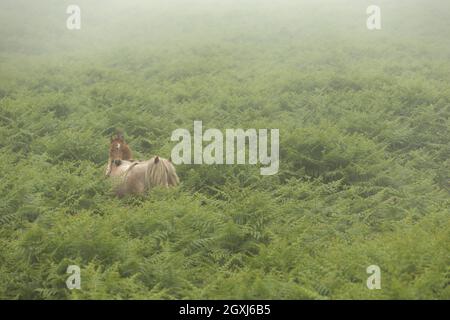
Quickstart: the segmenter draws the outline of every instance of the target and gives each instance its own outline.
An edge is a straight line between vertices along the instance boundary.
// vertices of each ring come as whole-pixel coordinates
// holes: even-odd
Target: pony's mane
[[[175,186],[179,184],[179,179],[176,173],[175,167],[173,165],[169,160],[155,156],[149,160],[147,168],[145,180],[147,189],[157,186],[163,186],[167,187],[171,186]]]

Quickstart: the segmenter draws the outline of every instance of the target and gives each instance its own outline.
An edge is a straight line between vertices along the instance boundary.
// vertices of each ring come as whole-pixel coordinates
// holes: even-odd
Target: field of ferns
[[[4,0],[0,5],[0,299],[450,299],[450,10],[447,1],[377,1],[382,9],[382,30],[368,30],[366,25],[368,1],[340,0],[335,1],[201,0],[154,1],[150,4],[130,0],[125,8],[117,1],[46,1]],[[110,136],[120,129],[137,159],[145,160],[156,154],[168,158],[174,145],[170,135],[177,127],[192,130],[194,120],[201,120],[206,128],[278,128],[280,132],[280,167],[277,175],[261,176],[256,165],[176,165],[181,184],[173,189],[156,188],[144,196],[115,197],[105,176]],[[73,2],[81,7],[81,30],[68,30],[66,7]],[[381,271],[381,289],[369,290],[367,266],[378,265]],[[81,288],[70,290],[66,284],[70,264],[81,268]]]

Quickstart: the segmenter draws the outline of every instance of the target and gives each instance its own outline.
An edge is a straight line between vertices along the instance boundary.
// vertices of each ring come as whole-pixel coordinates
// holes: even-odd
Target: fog
[[[281,41],[297,41],[308,42],[319,37],[323,41],[340,39],[344,41],[360,41],[362,36],[369,36],[366,25],[366,9],[374,1],[344,0],[297,1],[291,0],[272,1],[240,0],[227,1],[223,0],[183,0],[169,1],[121,0],[73,1],[43,0],[39,1],[23,0],[1,0],[0,5],[0,51],[19,54],[46,54],[51,52],[78,53],[121,48],[166,47],[187,46],[196,47],[199,43],[215,45],[230,43],[250,44]],[[371,34],[370,36],[397,38],[399,41],[406,38],[416,38],[430,41],[449,32],[450,5],[448,1],[404,0],[402,1],[376,1],[381,8],[382,28],[377,35]],[[68,5],[78,5],[81,11],[81,30],[68,30],[66,22],[70,15],[66,12]]]

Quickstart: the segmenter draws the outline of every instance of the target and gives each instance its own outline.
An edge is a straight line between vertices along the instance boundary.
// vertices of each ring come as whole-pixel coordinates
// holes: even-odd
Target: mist
[[[208,45],[219,46],[228,44],[245,46],[254,45],[264,48],[264,43],[301,44],[309,45],[319,38],[323,41],[332,41],[340,40],[351,44],[368,38],[373,40],[381,37],[393,42],[411,39],[417,39],[428,42],[449,32],[448,24],[449,6],[448,1],[427,1],[423,0],[407,1],[377,1],[382,10],[382,32],[378,34],[368,33],[365,24],[367,18],[366,9],[372,1],[347,0],[296,1],[292,0],[272,1],[179,0],[171,1],[148,1],[142,0],[120,1],[69,1],[47,0],[42,1],[4,0],[0,3],[0,36],[0,49],[2,53],[8,52],[20,54],[74,53],[81,54],[102,50],[106,51],[124,49],[136,50],[152,47],[164,48],[187,47],[199,48]],[[77,4],[81,10],[81,30],[68,30],[65,23],[69,16],[65,11],[70,4]]]

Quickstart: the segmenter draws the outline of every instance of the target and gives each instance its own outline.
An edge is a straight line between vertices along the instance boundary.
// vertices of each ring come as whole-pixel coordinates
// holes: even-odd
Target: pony
[[[110,144],[108,164],[106,170],[106,174],[111,171],[111,166],[112,162],[119,160],[132,160],[132,154],[131,150],[128,145],[125,141],[124,136],[122,133],[118,132],[115,137],[111,135]]]
[[[125,141],[124,136],[122,133],[117,133],[115,137],[111,137],[110,146],[109,156],[110,160],[131,160],[132,158],[132,154],[131,150]]]
[[[120,198],[129,194],[142,194],[146,191],[158,186],[169,187],[176,186],[180,183],[175,168],[170,160],[155,156],[150,159],[145,161],[115,160],[111,162],[110,170],[107,174],[107,176],[112,178],[116,183],[116,188],[115,193]]]
[[[111,138],[108,162],[105,175],[113,179],[116,184],[116,196],[122,197],[128,194],[141,194],[157,186],[170,187],[179,185],[179,179],[171,160],[155,156],[146,161],[142,161],[132,160],[132,153],[130,148],[125,142],[123,134],[119,133],[116,136]]]

